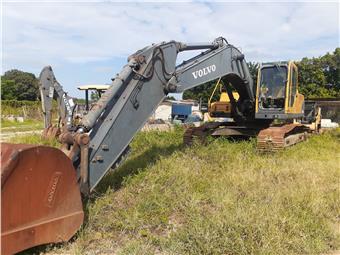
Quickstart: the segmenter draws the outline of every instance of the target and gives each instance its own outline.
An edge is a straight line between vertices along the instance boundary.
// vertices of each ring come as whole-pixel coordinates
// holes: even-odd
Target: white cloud
[[[193,42],[210,41],[221,35],[225,36],[229,42],[241,48],[245,52],[247,59],[260,61],[287,58],[297,59],[304,56],[319,55],[332,50],[339,45],[339,3],[231,3],[205,3],[201,2],[189,3],[83,3],[51,3],[10,3],[6,2],[3,8],[3,51],[4,69],[16,67],[28,67],[40,70],[44,64],[79,63],[107,60],[116,57],[126,57],[138,49],[155,42],[165,41],[174,39],[186,42]],[[320,45],[316,44],[321,38]]]

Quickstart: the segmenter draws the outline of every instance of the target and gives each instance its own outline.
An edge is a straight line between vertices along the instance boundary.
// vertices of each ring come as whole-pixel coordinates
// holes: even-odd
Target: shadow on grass
[[[68,243],[71,243],[77,240],[82,229],[85,228],[88,222],[89,213],[88,212],[88,203],[95,201],[99,197],[105,193],[109,188],[116,190],[122,187],[124,180],[129,177],[136,175],[146,170],[148,166],[149,166],[157,162],[160,157],[169,156],[176,151],[180,151],[186,147],[181,143],[179,144],[172,144],[168,146],[152,146],[145,151],[141,154],[137,156],[133,157],[128,157],[119,167],[115,169],[110,171],[101,181],[94,193],[96,193],[89,198],[83,199],[84,221],[80,231],[76,233]],[[34,254],[39,254],[47,252],[56,249],[60,248],[66,243],[61,243],[57,244],[52,244],[42,245],[35,247],[29,249],[17,254],[23,255]]]
[[[101,180],[100,184],[96,187],[95,192],[96,197],[101,195],[106,192],[109,187],[115,190],[119,189],[123,184],[124,180],[128,177],[136,175],[146,170],[147,167],[155,163],[160,157],[169,156],[176,151],[182,150],[185,146],[182,144],[172,144],[168,146],[152,146],[141,154],[135,157],[129,158],[124,162],[118,168],[110,170],[108,174]]]

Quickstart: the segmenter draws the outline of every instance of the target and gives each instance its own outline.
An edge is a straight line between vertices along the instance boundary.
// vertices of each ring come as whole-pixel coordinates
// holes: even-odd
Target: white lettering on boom
[[[192,72],[192,74],[194,78],[195,79],[200,78],[209,74],[216,71],[216,65],[210,65],[212,66],[205,67],[196,71]]]

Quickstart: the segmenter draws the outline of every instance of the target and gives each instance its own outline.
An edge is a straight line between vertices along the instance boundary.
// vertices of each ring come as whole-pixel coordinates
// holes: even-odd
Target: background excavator
[[[41,101],[44,118],[44,129],[42,135],[45,139],[57,138],[62,132],[74,127],[79,119],[89,111],[90,107],[89,92],[94,91],[100,97],[108,89],[109,85],[86,85],[77,87],[81,91],[85,91],[85,104],[83,108],[82,105],[75,103],[72,97],[70,97],[57,80],[51,66],[47,66],[42,69],[39,78],[39,88],[41,96]],[[56,124],[53,124],[53,118],[52,114],[53,110],[53,101],[55,98],[57,103],[56,110],[58,114],[58,120]]]
[[[72,118],[75,107],[75,103],[71,97],[67,95],[63,88],[58,81],[57,81],[52,69],[50,66],[45,66],[42,70],[39,77],[39,91],[40,89],[42,107],[44,118],[44,126],[43,137],[48,138],[54,138],[59,136],[63,130],[66,130],[72,126],[73,116]],[[52,120],[52,116],[53,100],[55,97],[57,101],[58,123],[53,125]]]
[[[224,84],[228,84],[240,95],[236,101],[232,94],[232,89],[227,90],[232,105],[231,116],[238,125],[260,125],[267,128],[272,118],[304,116],[302,109],[297,109],[303,98],[296,94],[291,105],[291,113],[281,109],[271,109],[276,105],[282,106],[282,100],[266,97],[259,99],[243,54],[223,38],[217,38],[213,43],[188,44],[173,41],[154,44],[139,50],[128,58],[128,62],[114,79],[111,85],[78,124],[66,122],[59,137],[61,149],[43,146],[1,143],[1,199],[1,254],[12,254],[42,244],[67,241],[74,235],[83,223],[84,215],[81,195],[86,196],[94,190],[102,178],[110,169],[114,170],[129,152],[129,144],[138,130],[142,127],[158,105],[168,93],[178,93],[194,87],[221,78]],[[176,66],[177,55],[181,52],[190,50],[206,50],[201,53]],[[285,67],[274,67],[271,71],[282,73]],[[262,108],[271,112],[264,113]]]

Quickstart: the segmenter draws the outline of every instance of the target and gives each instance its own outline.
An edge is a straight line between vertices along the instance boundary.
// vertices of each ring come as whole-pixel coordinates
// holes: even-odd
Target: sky
[[[87,84],[108,84],[126,63],[129,55],[142,48],[153,43],[172,40],[187,42],[211,42],[221,35],[244,53],[247,61],[266,62],[264,61],[298,60],[304,57],[318,57],[339,47],[339,2],[233,2],[208,2],[202,1],[184,2],[180,1],[164,2],[61,1],[3,1],[1,10],[2,26],[2,63],[1,74],[12,68],[34,73],[37,77],[44,66],[51,65],[58,81],[71,96],[82,97],[83,93],[77,90],[77,86]],[[191,56],[187,54],[179,55],[179,62]]]

